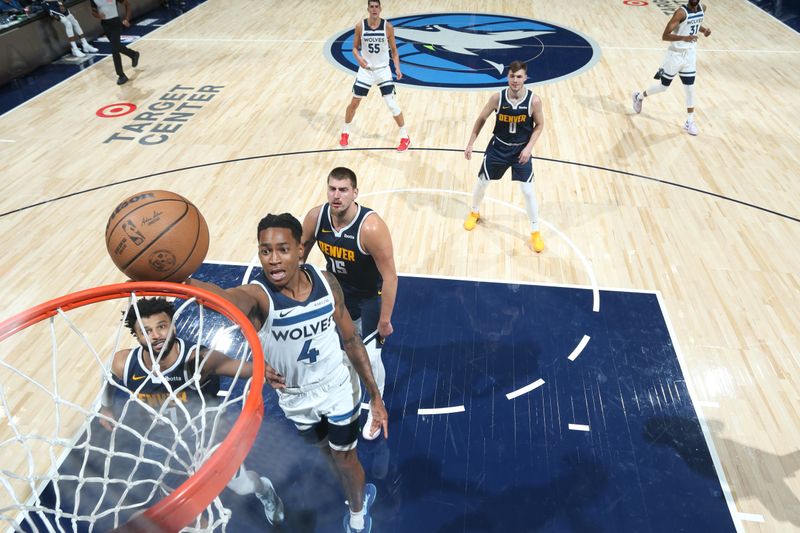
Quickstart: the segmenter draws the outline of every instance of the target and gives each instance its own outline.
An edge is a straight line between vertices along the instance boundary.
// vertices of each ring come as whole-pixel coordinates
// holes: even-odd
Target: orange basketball
[[[168,191],[152,190],[132,195],[117,206],[110,216],[106,227],[105,238],[108,252],[115,265],[133,281],[167,281],[180,282],[186,279],[200,267],[207,253],[209,242],[209,233],[206,221],[195,205],[182,196]]]

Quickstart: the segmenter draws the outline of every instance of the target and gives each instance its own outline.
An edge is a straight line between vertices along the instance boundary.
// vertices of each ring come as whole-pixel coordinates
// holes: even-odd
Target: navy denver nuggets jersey
[[[265,291],[270,303],[269,313],[259,333],[263,346],[266,361],[283,376],[287,387],[302,387],[321,382],[343,364],[343,354],[333,318],[335,303],[329,285],[317,268],[311,265],[301,265],[299,275],[308,277],[312,285],[312,291],[304,302],[294,300],[283,294],[269,282],[262,272],[249,283],[258,285]]]
[[[507,95],[508,89],[501,90],[499,104],[496,110],[496,123],[493,132],[496,139],[507,145],[523,145],[528,143],[532,134],[535,126],[532,114],[532,104],[533,92],[527,88],[523,100],[513,105]]]
[[[366,252],[361,245],[360,236],[360,231],[363,221],[374,212],[370,209],[357,204],[357,211],[352,223],[338,231],[333,228],[330,217],[330,207],[327,203],[322,206],[316,228],[315,235],[318,245],[326,259],[328,271],[334,274],[344,290],[347,294],[365,298],[377,296],[382,284],[382,279],[373,257]]]
[[[160,407],[169,397],[170,390],[175,391],[191,380],[187,364],[190,353],[183,339],[179,338],[175,340],[178,344],[179,354],[175,362],[168,368],[161,371],[162,377],[157,375],[150,369],[145,366],[142,357],[143,348],[140,346],[130,351],[126,360],[123,375],[122,384],[130,390],[135,392],[140,400],[155,408]],[[202,390],[205,395],[213,396],[218,392],[219,382],[216,376],[202,385]],[[189,399],[187,393],[197,393],[197,384],[193,383],[189,387],[185,387],[175,395],[180,400],[185,402]],[[169,387],[165,384],[169,382]]]
[[[378,69],[389,65],[389,47],[385,28],[386,22],[383,18],[376,29],[371,29],[367,18],[362,21],[362,43],[360,51],[361,55],[367,62],[371,69]]]

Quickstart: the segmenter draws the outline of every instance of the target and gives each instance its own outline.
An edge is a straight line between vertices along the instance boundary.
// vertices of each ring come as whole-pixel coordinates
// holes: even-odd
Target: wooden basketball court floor
[[[330,65],[322,51],[326,41],[366,15],[365,2],[209,1],[133,45],[143,55],[139,69],[128,69],[132,82],[117,88],[110,59],[100,63],[0,117],[0,229],[3,318],[67,292],[124,280],[105,253],[103,235],[106,218],[118,201],[142,189],[169,189],[192,199],[206,216],[212,234],[208,260],[246,262],[253,258],[255,225],[264,213],[289,211],[299,217],[324,199],[326,173],[336,165],[355,169],[365,201],[387,220],[393,236],[398,271],[404,274],[562,284],[660,292],[673,328],[686,373],[731,492],[741,531],[800,531],[800,385],[800,275],[800,187],[796,178],[800,162],[800,36],[744,0],[711,1],[705,23],[714,33],[698,45],[697,114],[700,136],[690,137],[680,129],[686,117],[681,87],[646,100],[641,116],[630,110],[630,92],[650,85],[665,48],[659,36],[676,1],[633,6],[621,1],[557,2],[384,2],[383,16],[390,18],[427,12],[487,12],[536,19],[578,31],[598,43],[602,54],[595,66],[572,77],[534,87],[544,102],[546,128],[534,151],[537,192],[547,248],[538,256],[526,246],[527,224],[520,210],[522,195],[507,179],[490,187],[482,212],[485,221],[471,234],[461,228],[479,161],[466,162],[461,154],[476,116],[491,92],[418,89],[399,84],[398,95],[413,143],[410,153],[396,153],[397,131],[376,91],[361,104],[352,132],[353,150],[337,150],[338,133],[354,76]],[[98,118],[97,109],[123,101],[145,108],[179,86],[189,93],[213,85],[214,95],[165,143],[150,145],[118,138],[131,117]],[[76,356],[74,383],[91,390],[98,382]],[[488,124],[475,146],[481,150],[490,136]],[[98,328],[109,318],[97,313]],[[37,419],[33,405],[25,416]]]

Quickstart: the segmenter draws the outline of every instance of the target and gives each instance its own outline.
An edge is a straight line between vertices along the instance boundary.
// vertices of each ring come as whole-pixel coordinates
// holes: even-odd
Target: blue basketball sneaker
[[[365,486],[364,499],[364,507],[365,511],[363,528],[357,529],[352,528],[350,524],[350,513],[349,511],[345,514],[343,522],[345,533],[370,533],[372,526],[372,519],[370,513],[370,509],[376,498],[377,492],[376,486],[368,482]]]

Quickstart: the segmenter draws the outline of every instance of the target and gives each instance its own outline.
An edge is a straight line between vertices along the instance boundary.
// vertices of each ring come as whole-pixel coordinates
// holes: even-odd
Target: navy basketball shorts
[[[497,180],[501,179],[507,170],[512,168],[512,181],[530,182],[534,180],[532,162],[532,157],[524,165],[518,162],[519,156],[525,145],[506,145],[493,137],[488,144],[479,173],[479,178],[487,180]]]

